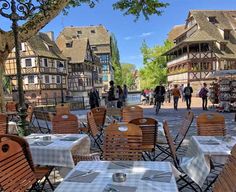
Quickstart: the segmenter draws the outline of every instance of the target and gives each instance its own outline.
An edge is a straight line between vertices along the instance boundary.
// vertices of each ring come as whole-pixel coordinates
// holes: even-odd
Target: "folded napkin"
[[[78,140],[78,137],[65,137],[59,140],[63,141],[74,141]]]
[[[90,170],[91,171],[79,171],[78,170],[74,171],[66,180],[65,178],[65,181],[70,182],[74,182],[87,183],[91,183],[99,174],[99,172],[94,172]]]
[[[142,178],[140,179],[143,180],[148,180],[152,181],[161,182],[170,183],[172,175],[172,173],[171,172],[167,172],[154,170],[149,170],[145,171],[145,172]]]
[[[198,140],[199,143],[203,145],[219,145],[220,143],[218,141],[210,139],[211,140]]]
[[[32,142],[31,146],[46,146],[51,144],[52,143],[54,142],[44,141],[37,141],[33,143]]]
[[[108,169],[129,169],[133,167],[133,163],[135,162],[129,161],[113,161],[109,163]]]
[[[108,184],[103,191],[104,192],[135,192],[137,189],[137,187],[123,186],[118,185]]]

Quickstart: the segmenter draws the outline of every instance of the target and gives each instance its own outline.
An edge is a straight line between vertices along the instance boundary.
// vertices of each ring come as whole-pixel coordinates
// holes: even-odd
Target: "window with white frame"
[[[35,83],[34,79],[34,75],[29,75],[28,78],[28,84],[34,84]]]
[[[61,84],[61,76],[57,75],[56,78],[56,82],[57,84]]]
[[[32,62],[31,58],[27,58],[26,60],[25,58],[25,66],[28,67],[32,67]]]

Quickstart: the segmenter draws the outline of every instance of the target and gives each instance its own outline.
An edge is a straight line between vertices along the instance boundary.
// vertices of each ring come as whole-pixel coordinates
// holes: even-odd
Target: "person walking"
[[[208,96],[208,92],[209,92],[207,88],[207,84],[205,83],[203,83],[203,87],[201,89],[199,93],[199,97],[203,98],[202,99],[202,109],[205,110],[209,110],[207,108]]]
[[[178,85],[174,85],[174,87],[172,91],[173,98],[174,102],[174,109],[177,110],[178,110],[178,102],[180,97],[181,99],[181,95],[180,90],[179,91]]]
[[[97,92],[96,88],[92,87],[94,88],[90,89],[89,96],[89,100],[90,108],[92,109],[98,107],[99,107],[99,99],[100,101],[98,90]]]
[[[112,81],[109,82],[110,86],[108,93],[108,107],[114,107],[115,105],[115,101],[117,100],[116,95],[116,89],[115,91],[114,81],[110,80]]]
[[[126,84],[124,84],[123,87],[123,92],[124,102],[124,106],[126,104],[128,95],[128,89]]]
[[[187,87],[185,87],[183,93],[185,98],[187,109],[191,109],[191,99],[193,91],[192,87],[190,86],[190,82],[189,84],[188,82]]]
[[[124,96],[123,91],[120,85],[118,85],[117,88],[119,96],[117,104],[117,108],[121,108],[123,106]]]

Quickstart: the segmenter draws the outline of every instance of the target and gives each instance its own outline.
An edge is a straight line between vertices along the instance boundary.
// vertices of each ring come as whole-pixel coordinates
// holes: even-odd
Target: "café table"
[[[58,192],[78,192],[76,191],[90,192],[94,191],[99,192],[107,192],[109,191],[118,192],[177,192],[178,190],[175,179],[173,172],[172,174],[171,162],[165,162],[135,161],[80,161],[77,165],[66,177],[59,185],[55,191]],[[126,173],[126,180],[123,182],[117,182],[113,181],[113,173]]]
[[[225,164],[233,146],[236,144],[236,137],[234,136],[224,136],[226,137],[220,136],[192,136],[185,156],[182,160],[181,165],[181,167],[188,176],[196,183],[200,186],[202,186],[207,177],[210,173],[211,169],[211,163],[216,164]]]
[[[75,165],[74,166],[73,155],[76,154],[82,155],[89,154],[90,152],[90,139],[88,135],[84,134],[32,134],[26,137],[25,137],[29,144],[32,155],[32,158],[35,165],[43,165],[63,167],[69,168],[73,168]]]

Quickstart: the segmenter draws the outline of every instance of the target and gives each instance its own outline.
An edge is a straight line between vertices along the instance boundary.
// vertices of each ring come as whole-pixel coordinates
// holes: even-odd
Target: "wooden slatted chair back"
[[[224,116],[217,113],[201,113],[197,118],[197,127],[198,135],[203,136],[222,136],[226,135],[225,120]]]
[[[95,137],[99,134],[99,130],[100,130],[97,126],[92,112],[91,111],[87,113],[87,117],[88,127],[90,132],[93,137]]]
[[[35,175],[30,167],[29,163],[28,163],[21,146],[16,142],[11,140],[4,140],[0,142],[0,173],[1,171],[0,178],[0,189],[1,189],[5,192],[21,192],[25,191],[31,187],[36,181]]]
[[[64,115],[57,115],[53,117],[52,122],[53,133],[60,134],[78,134],[79,132],[78,120],[76,116],[76,115],[71,114],[68,114]]]
[[[180,127],[180,128],[177,135],[176,134],[175,142],[177,141],[179,146],[181,145],[188,132],[189,128],[190,128],[194,118],[194,116],[193,112],[189,111],[185,114],[185,115]]]
[[[33,112],[36,119],[47,121],[52,121],[53,117],[53,114],[47,111],[45,111],[34,109],[34,112]]]
[[[176,150],[173,140],[172,135],[171,137],[169,127],[166,120],[165,122],[164,120],[163,125],[163,127],[165,135],[167,142],[168,145],[170,150],[171,156],[173,160],[175,166],[178,167],[179,165],[177,156],[176,151]]]
[[[143,118],[143,108],[138,106],[127,106],[123,108],[122,109],[122,121],[124,122],[128,122],[134,119],[139,118]]]
[[[136,125],[132,124],[118,125],[120,124],[110,124],[105,130],[105,137],[103,145],[104,145],[103,152],[103,156],[105,160],[110,160],[108,161],[117,160],[121,160],[134,161],[141,160],[142,154],[142,148],[141,150],[142,142],[142,131],[140,127]]]
[[[105,123],[106,115],[106,108],[104,107],[96,107],[98,108],[94,108],[90,111],[93,113],[93,116],[95,120],[97,126],[99,127],[103,127]]]
[[[120,108],[112,107],[110,107],[105,110],[107,110],[106,113],[107,116],[112,116],[121,117],[121,113],[122,109]]]
[[[8,116],[6,114],[2,113],[0,113],[0,134],[6,134],[7,133],[8,121]]]
[[[31,153],[29,145],[27,141],[22,137],[21,137],[14,135],[4,134],[0,134],[0,141],[7,140],[12,140],[18,143],[21,147],[30,166],[33,171],[35,170],[34,164],[33,162]]]
[[[17,103],[13,101],[10,101],[6,102],[6,112],[17,112]]]
[[[57,104],[55,108],[56,110],[56,115],[61,115],[70,114],[70,104],[69,103],[65,103],[63,104]]]
[[[151,149],[151,150],[155,149],[156,144],[157,132],[158,128],[158,124],[157,120],[156,120],[152,118],[136,118],[138,119],[134,119],[129,122],[130,123],[137,125],[141,128],[142,132],[142,148],[145,149]]]
[[[225,164],[216,181],[213,186],[213,192],[234,192],[236,191],[236,145],[232,148],[231,154],[228,159],[226,164]]]

